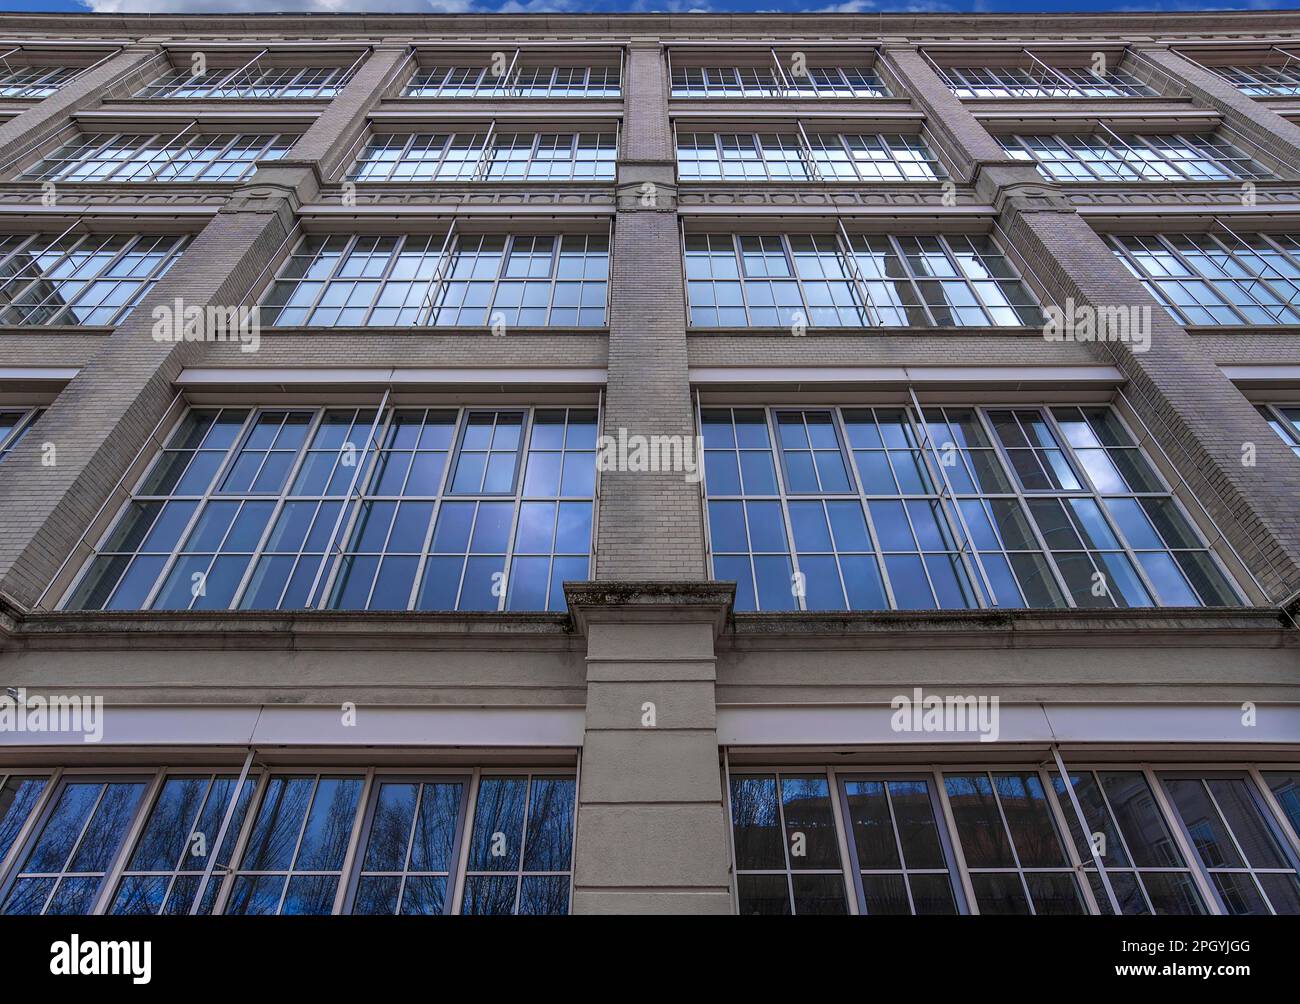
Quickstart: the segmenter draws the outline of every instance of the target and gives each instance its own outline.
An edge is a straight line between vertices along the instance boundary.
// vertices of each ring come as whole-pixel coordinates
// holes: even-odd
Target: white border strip
[[[1300,365],[1220,365],[1220,370],[1229,380],[1238,383],[1300,382]]]
[[[999,708],[997,741],[987,743],[992,750],[999,744],[1036,742],[1103,743],[1218,743],[1251,744],[1300,743],[1300,705],[1260,705],[1256,710],[1255,726],[1245,727],[1241,704],[1193,705],[1079,704],[1006,704]],[[977,732],[900,732],[892,729],[893,707],[885,705],[817,706],[718,707],[717,719],[720,746],[826,746],[900,744],[939,745],[980,741]],[[925,696],[947,696],[947,692],[925,690]]]
[[[355,724],[345,725],[341,706],[111,706],[104,708],[102,741],[88,744],[81,732],[52,732],[0,731],[0,749],[43,747],[87,747],[141,745],[203,746],[218,745],[380,747],[436,746],[481,747],[581,747],[586,717],[584,708],[524,708],[359,706],[354,713]]]
[[[0,381],[48,381],[67,382],[72,380],[79,373],[79,369],[74,367],[61,368],[51,367],[0,367]]]

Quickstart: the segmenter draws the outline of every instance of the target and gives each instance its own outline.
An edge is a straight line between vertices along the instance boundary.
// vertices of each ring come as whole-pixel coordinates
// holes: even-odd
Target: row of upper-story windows
[[[472,127],[460,131],[372,133],[346,176],[357,182],[537,182],[614,179],[618,139],[616,128],[563,131],[532,131]],[[678,177],[683,181],[928,182],[946,177],[946,171],[922,134],[914,133],[833,132],[788,128],[762,132],[677,130]],[[172,133],[80,133],[24,170],[19,178],[86,183],[238,182],[250,176],[259,162],[285,157],[295,138],[292,134],[207,133],[192,126]],[[1101,132],[1084,135],[1012,135],[999,138],[1010,157],[1031,161],[1051,180],[1072,183],[1156,181],[1235,181],[1276,177],[1273,172],[1219,134],[1158,134],[1122,136]]]
[[[238,772],[185,769],[0,771],[0,866],[0,915],[294,915],[339,913],[369,915],[561,915],[569,912],[577,782],[571,770],[349,769],[326,771],[283,768],[251,770],[241,785]]]
[[[1012,407],[870,408],[708,408],[702,413],[709,550],[714,577],[737,582],[736,610],[842,610],[1235,605],[1242,600],[1118,414],[1106,407]]]
[[[476,58],[417,66],[401,86],[399,96],[417,98],[620,98],[622,69],[617,63],[601,65],[547,65],[515,54],[494,53],[492,63]],[[890,90],[873,65],[807,65],[807,57],[779,61],[774,52],[770,62],[671,66],[671,95],[676,98],[869,98],[890,96]],[[327,100],[338,95],[357,65],[286,65],[262,60],[262,52],[249,61],[214,67],[173,66],[134,95],[148,99]],[[938,65],[934,68],[952,91],[964,99],[1004,99],[1152,97],[1158,92],[1126,69],[1052,64],[1030,55],[1029,61],[1007,65]],[[1252,97],[1293,96],[1300,92],[1300,64],[1288,57],[1285,62],[1206,66]],[[84,66],[6,64],[0,70],[0,98],[45,98],[78,74]]]
[[[859,182],[934,181],[947,175],[943,168],[920,135],[810,132],[691,132],[679,130],[677,134],[678,175],[682,181],[840,181]]]
[[[1045,318],[1037,300],[1002,248],[984,235],[743,234],[687,232],[684,238],[684,279],[689,321],[693,328],[799,327],[824,328],[1040,326]],[[307,235],[293,249],[260,299],[261,323],[281,327],[601,327],[606,323],[610,244],[606,234],[449,234],[439,235]],[[1114,253],[1179,323],[1190,325],[1300,325],[1300,236],[1289,234],[1199,234],[1107,236]],[[60,234],[0,235],[0,325],[110,325],[117,324],[181,255],[186,235]]]
[[[728,790],[735,881],[740,914],[1007,915],[1137,915],[1300,915],[1300,880],[1294,842],[1300,829],[1300,772],[1286,766],[1185,770],[1114,764],[1067,769],[1068,778],[1048,768],[923,767],[885,770],[730,770]]]
[[[824,234],[689,234],[684,241],[688,307],[693,327],[1020,326],[1044,323],[1038,304],[1000,249],[988,237],[960,235],[852,235]]]
[[[714,579],[737,583],[737,611],[1209,606],[1238,606],[1243,597],[1122,419],[1109,406],[962,406],[706,407],[699,416],[709,564]],[[593,407],[229,407],[193,408],[178,423],[112,523],[94,539],[94,551],[62,604],[76,610],[262,609],[563,611],[563,581],[584,581],[590,574],[598,477],[598,410]],[[1269,412],[1279,432],[1296,433],[1294,407]]]

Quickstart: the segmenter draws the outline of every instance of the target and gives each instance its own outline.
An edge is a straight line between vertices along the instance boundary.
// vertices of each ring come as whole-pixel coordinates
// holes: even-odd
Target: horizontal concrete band
[[[717,717],[720,746],[831,746],[911,743],[921,745],[968,744],[988,734],[1001,744],[1038,742],[1275,744],[1300,742],[1300,706],[1270,704],[1254,708],[1252,725],[1241,705],[1060,704],[999,706],[995,719],[971,717],[963,731],[926,731],[923,713],[907,720],[920,726],[916,731],[895,730],[896,709],[890,706],[719,707]],[[231,745],[427,747],[582,747],[585,713],[581,708],[528,708],[360,707],[349,717],[341,707],[267,706],[111,706],[104,709],[100,746],[134,745],[211,746]],[[88,744],[83,731],[18,731],[10,725],[11,706],[6,702],[0,749]],[[27,694],[29,718],[37,694]]]
[[[582,708],[534,708],[358,707],[349,726],[342,707],[266,706],[112,706],[103,708],[103,738],[88,744],[83,731],[40,732],[10,730],[5,716],[0,714],[0,751],[19,747],[153,745],[188,746],[229,745],[429,747],[581,747],[583,739],[585,713]],[[28,721],[38,694],[28,692]],[[11,714],[12,703],[3,710]]]
[[[996,743],[1200,743],[1267,744],[1300,742],[1300,706],[1272,704],[1255,707],[1252,726],[1242,704],[1155,705],[1121,704],[1000,705],[996,718]],[[881,744],[965,744],[982,741],[979,719],[968,720],[965,731],[925,731],[925,717],[916,715],[901,720],[910,726],[920,721],[920,730],[902,731],[895,729],[896,709],[888,705],[798,707],[785,705],[762,707],[719,707],[717,715],[719,744],[726,746],[833,746]],[[923,697],[958,696],[924,691]]]
[[[438,384],[473,385],[605,385],[607,372],[601,368],[370,368],[347,369],[333,368],[232,368],[186,368],[175,380],[176,385],[184,387],[215,386],[283,385],[288,386],[332,384],[354,388],[361,385],[400,386]]]
[[[1025,385],[1060,386],[1117,386],[1125,381],[1118,368],[1104,365],[1091,366],[1001,366],[905,367],[901,366],[853,367],[693,367],[688,370],[691,384],[834,383],[856,383],[912,385],[958,384],[1020,386]]]

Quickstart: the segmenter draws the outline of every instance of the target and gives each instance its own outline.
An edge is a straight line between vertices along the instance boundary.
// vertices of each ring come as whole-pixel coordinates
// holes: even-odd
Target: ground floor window
[[[138,771],[26,770],[0,776],[0,914],[215,914],[567,914],[570,907],[576,780],[573,770],[475,770],[425,771],[355,768],[336,770],[261,769],[209,771],[161,768]]]
[[[1251,765],[1189,770],[1133,765],[1069,767],[1069,788],[1059,772],[1042,767],[907,767],[894,770],[797,770],[728,768],[728,789],[736,895],[740,914],[860,913],[877,915],[980,914],[1145,914],[1300,914],[1300,770]]]

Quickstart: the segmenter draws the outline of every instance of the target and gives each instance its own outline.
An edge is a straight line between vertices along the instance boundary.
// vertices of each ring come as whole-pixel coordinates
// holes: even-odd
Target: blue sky
[[[837,12],[850,13],[967,11],[998,12],[1285,9],[1300,7],[1300,0],[0,0],[0,11],[21,11],[175,13],[180,12],[343,12],[508,13],[659,11],[746,12]]]

